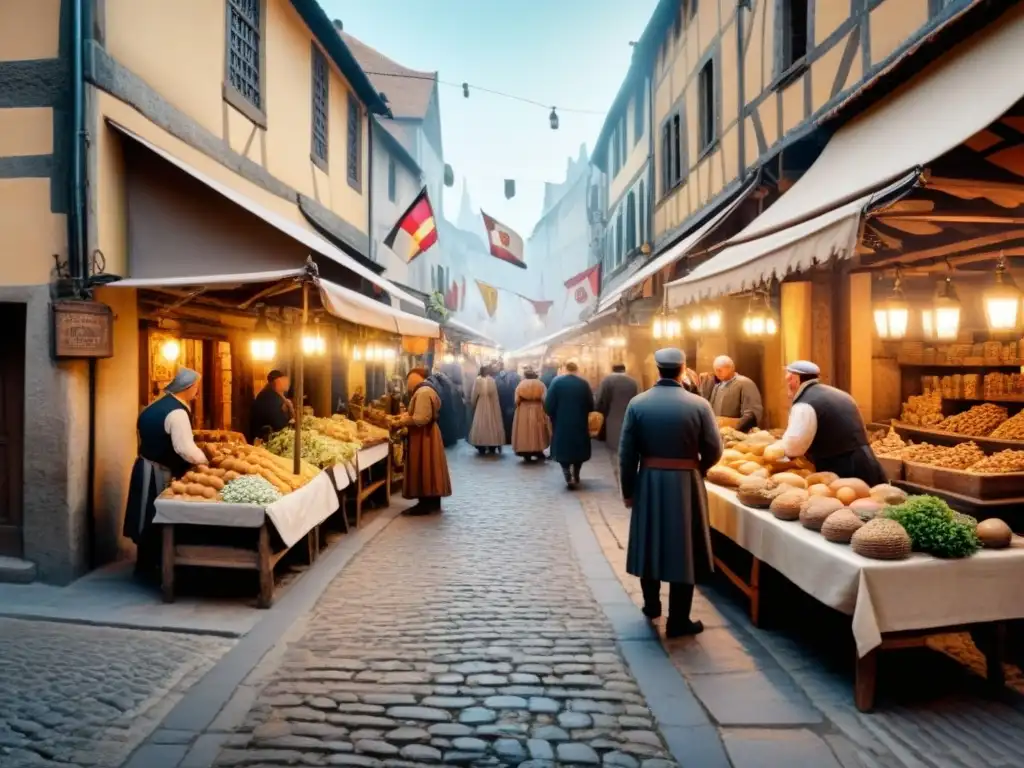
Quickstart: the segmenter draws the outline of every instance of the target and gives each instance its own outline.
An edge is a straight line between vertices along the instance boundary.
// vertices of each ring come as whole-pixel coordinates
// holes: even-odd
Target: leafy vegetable
[[[227,483],[221,493],[223,502],[265,505],[273,503],[281,498],[281,493],[268,481],[259,475],[245,475]]]
[[[957,558],[970,556],[981,546],[972,523],[958,519],[958,515],[942,500],[932,495],[910,496],[904,503],[884,510],[883,515],[898,522],[904,527],[911,538],[913,549],[943,558]]]
[[[321,468],[327,468],[340,463],[351,463],[359,449],[359,444],[340,441],[320,433],[313,429],[303,429],[302,436],[301,458],[309,463]],[[290,458],[294,456],[295,436],[295,428],[288,427],[271,435],[264,445],[272,453],[281,457]]]

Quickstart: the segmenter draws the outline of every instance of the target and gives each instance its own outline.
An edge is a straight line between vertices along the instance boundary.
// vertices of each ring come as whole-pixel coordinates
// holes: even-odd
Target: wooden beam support
[[[900,255],[886,258],[869,265],[873,268],[882,267],[890,265],[911,263],[931,259],[939,259],[973,249],[996,245],[1015,240],[1024,240],[1024,229],[1015,229],[965,241],[960,241],[946,245],[915,251],[907,252]]]
[[[901,221],[917,221],[933,223],[963,223],[1012,225],[1017,226],[1024,225],[1024,217],[982,215],[971,213],[960,214],[956,213],[897,213],[885,213],[876,219],[884,223],[891,219],[897,219]]]

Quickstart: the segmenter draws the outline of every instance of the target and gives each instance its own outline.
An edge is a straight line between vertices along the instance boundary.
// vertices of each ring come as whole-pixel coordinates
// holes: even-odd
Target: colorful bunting
[[[385,239],[383,244],[410,263],[436,243],[438,238],[433,211],[427,193],[426,186],[403,214]],[[396,247],[396,241],[400,238],[403,242]]]
[[[498,289],[490,285],[479,280],[475,280],[480,291],[488,316],[493,319],[497,309],[498,299]]]

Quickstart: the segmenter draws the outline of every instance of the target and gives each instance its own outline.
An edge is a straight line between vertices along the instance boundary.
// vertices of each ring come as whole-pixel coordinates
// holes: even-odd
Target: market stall
[[[319,551],[319,526],[341,508],[346,531],[350,507],[358,527],[366,503],[376,494],[385,506],[390,502],[391,455],[389,429],[331,412],[338,400],[337,367],[346,349],[379,348],[382,362],[402,337],[439,335],[438,324],[397,310],[321,278],[311,261],[305,269],[243,275],[127,280],[113,285],[139,290],[141,327],[156,327],[165,337],[155,343],[149,334],[142,339],[153,353],[142,358],[146,369],[140,376],[140,409],[162,388],[153,370],[174,374],[187,332],[219,341],[216,367],[201,369],[205,386],[217,396],[211,398],[210,419],[200,420],[194,437],[210,461],[176,478],[158,499],[155,523],[163,526],[163,593],[173,600],[175,567],[199,566],[257,570],[260,575],[260,605],[266,607],[272,599],[274,565],[302,539],[308,542],[310,562]],[[248,413],[244,407],[271,367],[289,369],[294,387],[293,424],[247,443]],[[242,535],[240,528],[256,532],[255,536]],[[365,341],[383,334],[379,343]]]
[[[857,656],[855,700],[862,711],[873,707],[878,651],[921,644],[928,635],[975,629],[990,640],[985,646],[990,681],[1002,683],[1001,642],[1006,622],[1024,617],[1024,605],[1018,586],[1024,575],[1024,540],[999,519],[980,522],[957,512],[932,495],[911,495],[892,485],[869,487],[861,480],[817,471],[805,460],[791,460],[782,455],[771,432],[755,431],[746,436],[727,429],[722,432],[727,446],[720,462],[707,473],[709,525],[753,556],[749,577],[743,577],[718,557],[715,564],[749,599],[753,623],[759,623],[761,564],[768,565],[816,600],[851,617]]]

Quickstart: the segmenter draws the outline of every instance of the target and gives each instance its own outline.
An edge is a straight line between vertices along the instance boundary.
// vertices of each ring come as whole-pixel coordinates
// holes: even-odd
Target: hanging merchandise
[[[511,179],[505,179],[504,184],[504,194],[507,199],[512,199],[516,193],[515,180]]]
[[[522,238],[515,231],[481,211],[481,215],[488,234],[490,246],[490,253],[495,257],[515,266],[525,269],[526,265],[523,259],[524,245]]]
[[[497,310],[498,298],[498,289],[493,286],[476,279],[476,282],[479,289],[489,318],[493,318]]]
[[[598,264],[568,279],[564,284],[570,295],[569,299],[570,303],[579,309],[581,317],[590,311],[596,306],[600,282],[600,273],[601,265]]]
[[[404,257],[407,264],[431,248],[437,242],[438,236],[433,211],[425,186],[403,214],[385,239],[384,244],[398,255],[402,257],[403,250],[408,254]],[[396,246],[398,240],[407,241]]]

